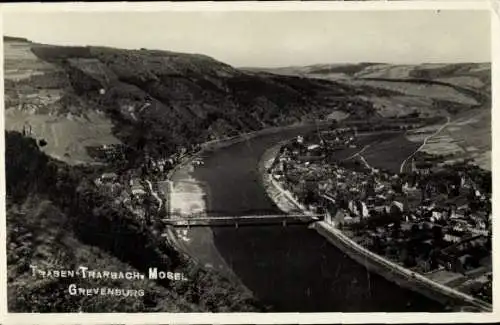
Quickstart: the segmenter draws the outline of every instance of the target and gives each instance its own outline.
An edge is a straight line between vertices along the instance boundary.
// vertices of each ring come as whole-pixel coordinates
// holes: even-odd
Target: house
[[[308,151],[312,151],[316,150],[320,148],[320,145],[316,144],[312,144],[308,146],[307,149]]]
[[[147,193],[142,186],[136,186],[132,188],[131,191],[132,194],[137,197],[140,196],[146,195]]]
[[[417,262],[417,267],[424,273],[426,273],[432,271],[432,264],[430,259],[422,260],[424,259],[418,259]]]
[[[438,211],[432,211],[431,222],[435,222],[442,219],[443,217],[442,213]]]
[[[365,202],[361,202],[361,206],[362,208],[361,215],[364,217],[362,218],[366,218],[370,216],[369,210]]]
[[[443,238],[446,241],[452,243],[458,243],[461,239],[461,237],[454,234],[446,233]]]
[[[402,203],[398,201],[393,201],[392,204],[396,207],[402,212],[404,209],[403,203]]]
[[[357,215],[359,215],[359,213],[357,205],[355,201],[351,200],[350,200],[348,204],[348,208],[352,214]]]
[[[488,236],[489,234],[488,230],[484,229],[470,227],[470,228],[467,229],[474,235],[479,235]]]
[[[137,179],[131,179],[130,182],[131,192],[133,196],[137,197],[142,196],[147,194],[147,193],[144,188]]]
[[[103,182],[108,182],[116,180],[118,176],[117,175],[116,173],[105,173],[100,176],[100,180]]]

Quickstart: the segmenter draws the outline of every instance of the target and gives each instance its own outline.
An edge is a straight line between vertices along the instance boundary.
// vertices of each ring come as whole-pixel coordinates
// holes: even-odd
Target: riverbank
[[[355,242],[333,226],[323,221],[314,224],[313,226],[316,231],[330,242],[343,251],[353,259],[364,266],[368,269],[401,286],[417,292],[430,298],[440,302],[448,306],[469,307],[477,308],[480,312],[492,312],[492,306],[486,303],[458,291],[435,282],[420,274],[416,273],[404,268],[397,264],[371,252]]]
[[[313,230],[303,226],[288,225],[284,227],[280,225],[270,226],[215,227],[194,227],[189,229],[187,235],[189,241],[181,241],[181,245],[187,246],[190,259],[200,261],[200,267],[211,269],[227,278],[235,278],[234,284],[242,283],[268,311],[277,312],[444,312],[442,305],[419,294],[400,287],[361,266]],[[204,164],[193,169],[189,174],[206,189],[205,201],[208,216],[263,214],[278,214],[283,213],[268,195],[264,187],[259,166],[268,149],[308,131],[308,128],[295,128],[257,137],[216,150],[204,152],[202,156]],[[173,174],[173,180],[183,180],[182,172]]]
[[[428,278],[419,274],[406,269],[397,264],[378,255],[370,251],[353,241],[334,226],[324,221],[313,223],[313,228],[322,236],[354,260],[368,269],[380,275],[386,279],[400,286],[419,293],[429,298],[440,302],[448,306],[464,306],[471,307],[479,311],[488,312],[492,312],[492,306],[489,304],[451,288],[435,282]],[[308,215],[309,211],[294,198],[293,194],[286,190],[268,173],[266,168],[266,172],[262,175],[266,183],[272,185],[273,189],[269,190],[269,194],[272,199],[277,197],[286,198],[294,205],[304,213]],[[269,167],[279,151],[279,147],[274,149],[275,157],[267,156],[266,161],[262,163]],[[282,195],[275,195],[279,191]],[[283,211],[288,213],[288,209]]]

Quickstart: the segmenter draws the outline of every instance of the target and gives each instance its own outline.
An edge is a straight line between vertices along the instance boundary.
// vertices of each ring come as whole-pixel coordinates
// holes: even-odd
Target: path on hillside
[[[450,117],[447,117],[447,122],[441,126],[437,131],[432,134],[426,137],[423,142],[421,146],[420,146],[411,154],[403,161],[400,167],[400,173],[403,173],[404,165],[405,167],[406,162],[410,159],[425,146],[430,139],[437,135],[445,128],[449,125],[451,121]]]
[[[367,148],[371,146],[371,144],[368,144],[364,146],[361,150],[347,158],[344,159],[344,161],[350,160],[351,159],[357,156],[360,156]]]
[[[376,172],[376,169],[370,165],[362,155],[359,155],[359,156],[361,160],[364,164],[366,168],[370,169],[372,172]]]
[[[371,144],[367,144],[360,150],[356,153],[347,158],[343,159],[343,161],[346,161],[352,159],[356,157],[359,157],[361,161],[365,166],[365,167],[373,172],[375,172],[376,169],[368,163],[366,159],[362,156],[362,153],[371,146]]]

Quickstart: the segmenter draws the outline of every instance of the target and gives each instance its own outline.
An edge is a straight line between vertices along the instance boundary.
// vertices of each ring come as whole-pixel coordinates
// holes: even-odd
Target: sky
[[[145,48],[204,54],[237,67],[273,67],[318,64],[364,62],[409,63],[490,62],[490,15],[489,11],[471,10],[418,10],[394,11],[353,11],[223,12],[113,12],[43,12],[3,13],[3,35],[25,37],[36,42],[60,45],[96,45],[125,48]]]

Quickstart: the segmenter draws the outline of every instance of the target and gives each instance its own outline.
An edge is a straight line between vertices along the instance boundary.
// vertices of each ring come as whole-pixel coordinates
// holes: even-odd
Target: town
[[[423,275],[437,282],[488,302],[492,302],[491,221],[491,174],[465,161],[456,162],[452,164],[444,163],[442,158],[416,151],[401,166],[402,173],[373,167],[362,155],[367,146],[362,146],[364,134],[355,127],[348,127],[314,132],[300,136],[283,146],[268,171],[273,178],[311,212],[325,214],[325,220],[339,229],[357,243],[373,252],[410,270]]]

